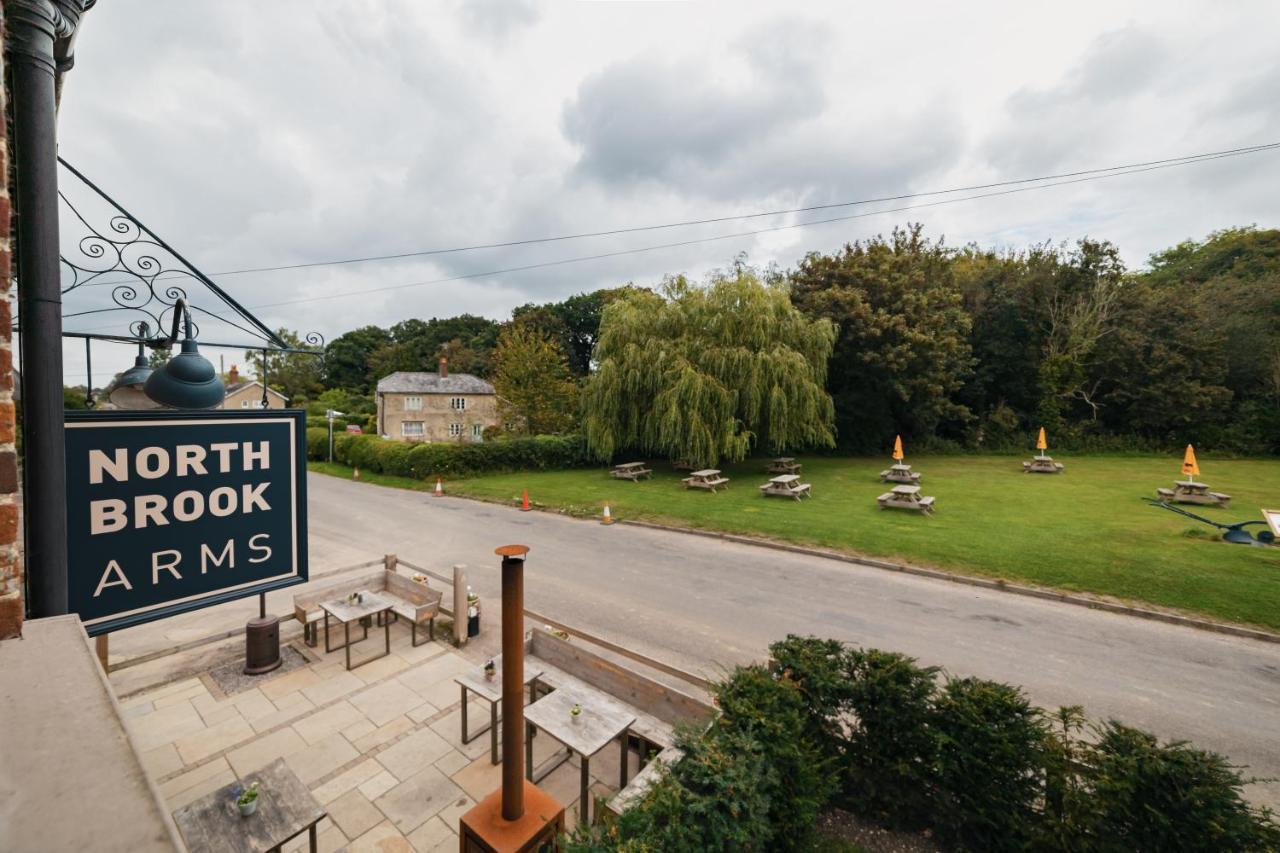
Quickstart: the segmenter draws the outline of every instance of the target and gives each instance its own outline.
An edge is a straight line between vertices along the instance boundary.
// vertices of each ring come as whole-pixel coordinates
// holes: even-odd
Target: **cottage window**
[[[462,411],[466,409],[466,397],[454,397],[450,399],[450,405],[452,409]]]
[[[412,437],[420,437],[424,435],[424,422],[420,421],[404,421],[402,424],[402,435]]]
[[[451,423],[449,426],[449,436],[461,436],[463,433],[463,425],[459,423]]]
[[[404,398],[404,408],[408,411],[417,411],[422,409],[422,400],[420,396],[408,396]]]
[[[477,439],[481,439],[483,435],[483,425],[478,423],[472,425],[472,434],[473,438]]]

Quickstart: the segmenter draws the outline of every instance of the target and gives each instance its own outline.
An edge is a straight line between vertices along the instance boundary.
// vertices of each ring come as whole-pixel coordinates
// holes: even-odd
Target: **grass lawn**
[[[804,458],[803,479],[812,484],[812,499],[801,502],[760,496],[757,487],[768,478],[759,459],[725,467],[732,486],[717,494],[683,489],[668,463],[655,462],[653,480],[635,483],[613,480],[604,469],[490,475],[446,484],[449,493],[517,503],[523,488],[535,504],[581,515],[598,515],[606,502],[616,517],[761,536],[984,576],[1120,598],[1280,630],[1280,548],[1248,547],[1217,542],[1214,529],[1147,504],[1140,499],[1180,478],[1178,457],[1056,457],[1068,467],[1063,475],[1022,474],[1018,456],[910,456],[906,461],[923,474],[922,493],[936,496],[936,513],[928,518],[900,510],[878,510],[875,497],[889,488],[877,479],[889,460],[862,458]],[[1280,460],[1201,460],[1202,480],[1233,496],[1231,509],[1187,507],[1191,511],[1226,523],[1260,517],[1259,507],[1280,507]],[[430,490],[435,484],[361,473],[366,481]],[[350,477],[347,467],[313,462],[312,469]]]

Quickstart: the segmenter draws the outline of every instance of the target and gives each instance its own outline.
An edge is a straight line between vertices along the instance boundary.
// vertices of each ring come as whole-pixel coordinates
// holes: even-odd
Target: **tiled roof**
[[[225,385],[225,393],[229,395],[245,388],[256,385],[261,387],[259,383],[255,380],[244,380]],[[275,389],[268,388],[269,392],[284,399],[289,399],[287,396]]]
[[[452,394],[494,394],[495,390],[491,384],[471,374],[451,374],[442,379],[437,372],[395,372],[379,380],[377,384],[377,393]]]

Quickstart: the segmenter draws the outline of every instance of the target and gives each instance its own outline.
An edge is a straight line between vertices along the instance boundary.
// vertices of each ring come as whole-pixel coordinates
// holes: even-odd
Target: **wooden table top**
[[[800,479],[799,475],[795,474],[784,474],[770,479],[770,482],[782,485],[791,485]]]
[[[526,720],[581,755],[589,757],[602,749],[634,723],[635,718],[611,696],[584,686],[573,685],[560,688],[526,707],[524,713]],[[577,722],[572,721],[570,710],[575,703],[583,708]]]
[[[705,469],[691,472],[690,477],[709,478],[719,475],[721,471],[717,469]]]
[[[795,462],[795,457],[779,457],[772,460],[774,463],[785,464],[790,464]]]
[[[350,603],[344,598],[321,603],[320,607],[340,622],[347,623],[385,611],[392,607],[392,602],[380,595],[363,589],[361,592],[363,599],[360,603]]]
[[[912,466],[904,463],[896,463],[891,466],[890,470],[899,471],[910,471]]]
[[[502,697],[502,656],[498,655],[494,659],[496,672],[493,679],[485,678],[482,665],[455,677],[455,682],[482,696],[492,702],[499,702]],[[543,670],[530,666],[526,663],[524,667],[523,681],[526,685],[543,674]]]
[[[633,462],[629,463],[622,463],[614,466],[614,470],[624,469],[643,468],[645,463],[641,462]]]
[[[234,782],[175,811],[173,816],[191,853],[260,853],[276,847],[324,818],[326,812],[282,759],[277,759],[265,767],[244,777],[242,781],[246,786],[254,781],[260,782],[258,811],[248,817],[241,817],[235,798],[241,782]]]
[[[913,496],[920,492],[921,487],[917,485],[911,485],[904,484],[894,486],[891,491],[896,494],[901,495],[908,495]]]
[[[1186,481],[1175,481],[1176,486],[1192,490],[1206,490],[1209,488],[1208,484],[1188,480]]]

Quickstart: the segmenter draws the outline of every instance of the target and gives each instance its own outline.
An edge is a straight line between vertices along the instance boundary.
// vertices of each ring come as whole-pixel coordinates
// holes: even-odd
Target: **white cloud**
[[[61,152],[207,272],[589,231],[836,201],[1155,158],[1280,139],[1273,37],[1280,14],[1268,3],[1083,3],[1064,8],[1009,2],[901,8],[813,2],[785,15],[766,1],[698,4],[305,2],[187,4],[116,0],[87,14],[59,118]],[[668,271],[699,275],[745,250],[753,261],[792,264],[808,250],[828,250],[911,219],[953,242],[1014,244],[1088,235],[1116,240],[1131,265],[1171,243],[1232,224],[1276,224],[1280,153],[1083,185],[491,277],[260,310],[267,324],[339,334],[358,325],[469,311],[502,318],[516,305],[629,281],[652,284]],[[229,291],[249,307],[759,228],[774,219],[602,239],[220,279]],[[105,351],[94,358],[98,377],[127,365],[130,354]],[[68,374],[83,371],[83,349],[68,348]]]

